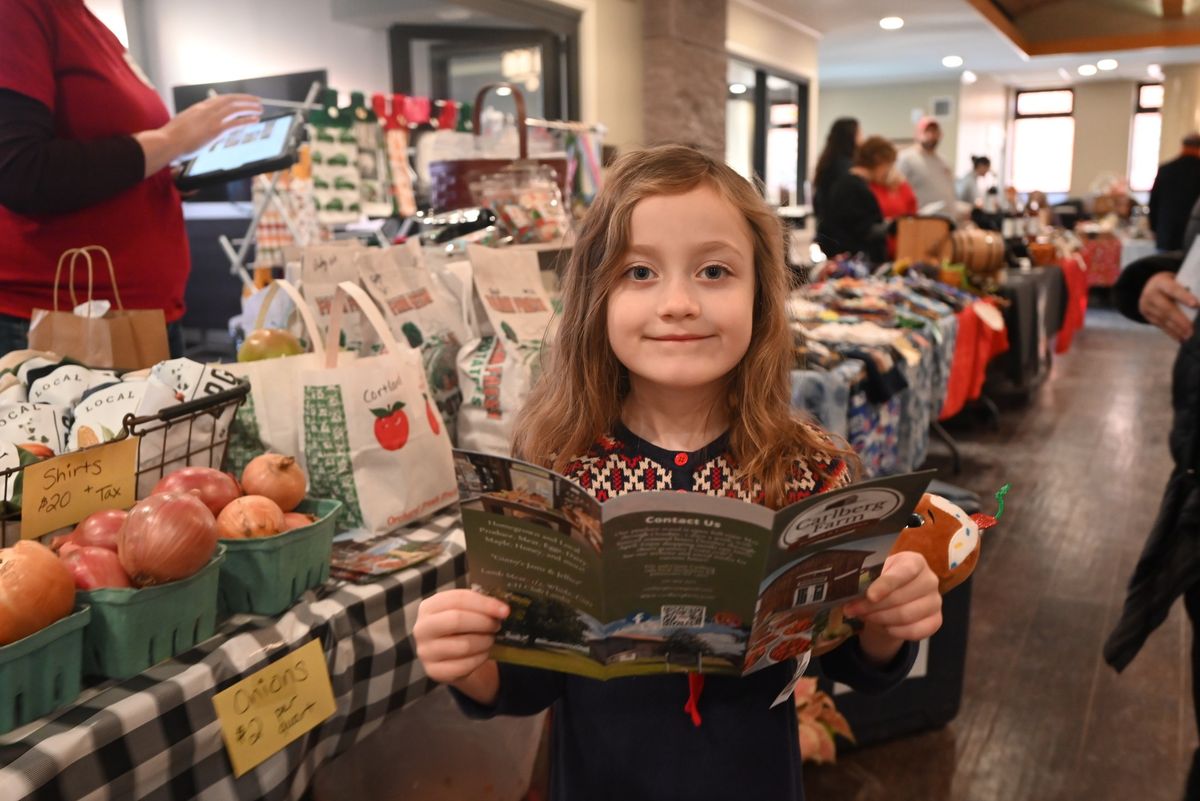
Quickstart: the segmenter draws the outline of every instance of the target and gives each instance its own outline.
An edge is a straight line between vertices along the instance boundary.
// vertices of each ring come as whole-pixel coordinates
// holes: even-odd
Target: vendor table
[[[408,535],[411,540],[444,541],[445,551],[428,561],[364,586],[331,582],[305,596],[279,619],[239,615],[225,622],[216,636],[130,680],[99,685],[67,708],[0,738],[0,801],[35,799],[175,801],[195,798],[216,801],[255,799],[300,799],[318,766],[351,747],[379,728],[386,716],[420,698],[432,688],[414,654],[411,635],[418,602],[437,591],[465,585],[465,554],[457,515],[438,515]],[[213,695],[315,638],[321,640],[338,709],[333,716],[240,778],[234,778],[212,703]]]
[[[1067,291],[1062,268],[1052,265],[1028,271],[1008,271],[1005,283],[997,293],[1009,303],[1003,311],[1010,348],[993,361],[989,370],[987,389],[1004,393],[1027,393],[1036,388],[1048,373],[1055,345],[1055,337],[1062,327],[1067,305]]]

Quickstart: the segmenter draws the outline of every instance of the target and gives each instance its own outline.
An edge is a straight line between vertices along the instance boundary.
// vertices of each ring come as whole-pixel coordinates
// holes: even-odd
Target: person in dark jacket
[[[1184,309],[1200,309],[1200,301],[1174,278],[1183,260],[1175,254],[1143,258],[1124,269],[1116,288],[1119,309],[1131,319],[1155,325],[1182,343],[1174,364],[1172,384],[1173,421],[1169,442],[1174,468],[1163,496],[1159,512],[1131,578],[1121,617],[1104,645],[1104,658],[1119,672],[1133,660],[1150,634],[1165,620],[1175,601],[1182,596],[1193,629],[1192,664],[1194,712],[1200,726],[1200,601],[1200,480],[1196,477],[1200,464],[1200,334]],[[1186,785],[1185,801],[1200,801],[1200,750],[1194,753]]]
[[[883,137],[869,137],[857,151],[852,169],[835,182],[825,205],[824,214],[818,221],[817,242],[826,255],[863,252],[872,263],[881,263],[887,260],[887,229],[880,205],[871,189],[871,182],[885,184],[898,156],[894,146]]]
[[[861,130],[858,120],[854,118],[839,118],[833,123],[827,136],[824,148],[818,160],[814,173],[813,212],[819,220],[823,213],[825,202],[828,198],[834,183],[851,169],[855,153],[861,141]]]
[[[1150,193],[1149,207],[1151,228],[1155,232],[1157,247],[1162,251],[1183,251],[1183,238],[1191,209],[1200,197],[1200,133],[1192,133],[1184,139],[1182,152],[1178,157],[1161,165]]]

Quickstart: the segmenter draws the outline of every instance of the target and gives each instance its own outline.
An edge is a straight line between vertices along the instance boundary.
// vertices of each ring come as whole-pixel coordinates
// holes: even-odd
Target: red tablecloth
[[[983,323],[971,307],[969,306],[957,315],[959,325],[946,396],[938,420],[945,420],[958,414],[968,400],[975,400],[980,397],[985,380],[987,366],[991,359],[1009,349],[1009,343],[1006,329],[996,331]]]
[[[1066,353],[1072,344],[1075,333],[1084,326],[1088,304],[1089,272],[1085,272],[1077,255],[1064,257],[1060,264],[1063,274],[1067,298],[1061,328],[1057,335],[1055,350],[1058,354]]]

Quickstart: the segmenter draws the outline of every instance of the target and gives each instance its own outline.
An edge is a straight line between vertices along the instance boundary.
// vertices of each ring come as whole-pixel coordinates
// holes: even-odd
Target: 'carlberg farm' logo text
[[[869,488],[854,493],[839,495],[806,510],[792,521],[781,535],[780,546],[786,549],[815,542],[844,533],[848,530],[867,526],[883,519],[895,512],[903,504],[903,496],[895,490],[884,488]]]

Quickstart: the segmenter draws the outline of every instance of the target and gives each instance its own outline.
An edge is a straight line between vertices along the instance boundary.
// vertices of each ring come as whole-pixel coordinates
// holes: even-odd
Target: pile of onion
[[[271,499],[284,513],[293,511],[305,497],[307,485],[307,477],[294,458],[273,453],[268,453],[258,456],[249,462],[243,472],[241,479],[242,487],[248,496],[261,496]]]
[[[217,527],[213,514],[196,493],[156,493],[137,503],[131,510],[118,538],[118,553],[121,564],[136,587],[142,587],[162,584],[191,576],[208,563],[217,548]]]
[[[0,646],[6,645],[37,632],[69,614],[74,606],[75,585],[71,574],[50,549],[35,541],[28,540],[18,542],[11,548],[0,549]]]

